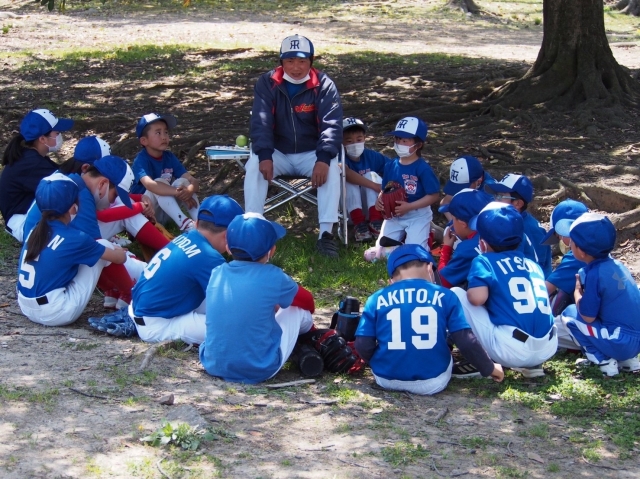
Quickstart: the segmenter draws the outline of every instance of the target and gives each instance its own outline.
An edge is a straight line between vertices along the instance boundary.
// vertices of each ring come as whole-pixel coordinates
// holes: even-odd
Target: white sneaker
[[[123,248],[128,247],[132,243],[129,239],[115,235],[110,240],[110,242],[115,244]]]
[[[620,371],[634,373],[640,371],[640,361],[637,356],[623,361],[618,361],[618,366]]]
[[[617,360],[611,359],[598,364],[602,373],[607,376],[610,377],[616,376],[619,373]]]
[[[541,364],[535,366],[524,368],[526,367],[515,367],[510,369],[519,372],[526,378],[532,378],[541,377],[545,376],[545,374]]]

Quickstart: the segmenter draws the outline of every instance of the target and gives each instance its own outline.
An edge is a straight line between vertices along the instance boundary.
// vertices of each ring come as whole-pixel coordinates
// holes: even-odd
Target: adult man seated
[[[252,142],[252,151],[246,166],[246,173],[244,185],[246,211],[263,214],[269,181],[280,175],[300,175],[310,177],[313,186],[317,188],[319,225],[318,251],[325,256],[338,258],[338,249],[332,233],[333,226],[338,220],[338,208],[340,193],[340,174],[337,158],[338,153],[342,147],[342,109],[337,88],[329,77],[313,67],[314,49],[312,42],[304,36],[294,35],[284,39],[280,51],[280,66],[262,75],[255,86],[250,131]]]

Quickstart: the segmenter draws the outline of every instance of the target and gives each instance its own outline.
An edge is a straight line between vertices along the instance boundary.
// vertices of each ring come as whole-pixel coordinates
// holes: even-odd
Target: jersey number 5
[[[144,277],[148,280],[152,278],[161,265],[162,261],[167,259],[171,255],[171,250],[168,248],[164,248],[158,252],[147,265],[143,272]]]
[[[30,289],[34,286],[35,280],[35,275],[36,271],[34,266],[26,262],[25,259],[27,252],[25,249],[22,256],[19,274],[19,281],[21,286],[26,289]],[[38,257],[36,261],[40,258]]]
[[[513,302],[513,306],[516,311],[521,314],[525,314],[532,313],[537,307],[542,314],[550,314],[551,310],[546,286],[543,280],[539,278],[534,278],[530,281],[525,278],[512,277],[509,281],[509,290],[512,296],[516,301]]]
[[[411,311],[411,329],[417,334],[411,336],[411,342],[416,349],[430,349],[434,347],[437,341],[438,317],[437,313],[434,308],[430,306],[424,307],[417,307]],[[389,350],[406,350],[406,342],[402,341],[402,333],[401,308],[394,308],[387,313],[386,319],[391,322],[391,340],[387,346]],[[423,324],[423,318],[426,318],[426,324]],[[422,339],[426,335],[429,339]]]

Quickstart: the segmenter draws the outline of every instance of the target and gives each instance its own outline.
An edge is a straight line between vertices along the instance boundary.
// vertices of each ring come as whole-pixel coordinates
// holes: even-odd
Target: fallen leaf
[[[544,464],[545,462],[545,461],[542,457],[535,453],[531,452],[529,452],[528,454],[527,452],[527,457],[532,460],[539,463]]]

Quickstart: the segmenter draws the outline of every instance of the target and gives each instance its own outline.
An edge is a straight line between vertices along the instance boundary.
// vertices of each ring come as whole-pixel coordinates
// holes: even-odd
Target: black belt
[[[133,317],[135,323],[140,326],[145,326],[146,324],[143,318],[141,317],[135,317],[134,315],[134,319]]]
[[[523,343],[525,343],[529,337],[530,336],[526,333],[516,328],[515,328],[512,333],[512,337]],[[550,340],[553,338],[554,334],[554,328],[552,328],[549,335],[548,339]]]
[[[42,306],[47,304],[49,303],[48,299],[46,295],[43,295],[43,296],[35,298],[38,305]]]

